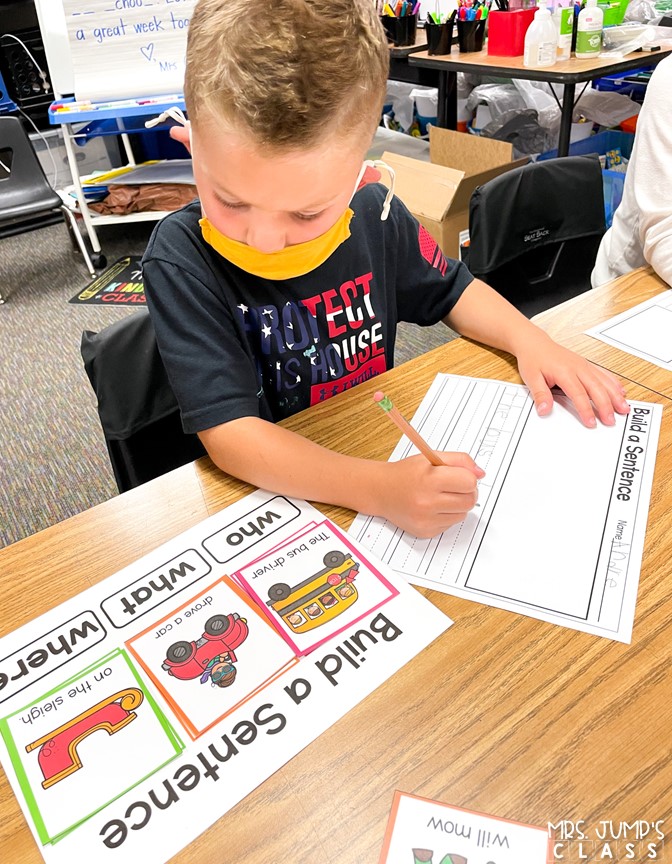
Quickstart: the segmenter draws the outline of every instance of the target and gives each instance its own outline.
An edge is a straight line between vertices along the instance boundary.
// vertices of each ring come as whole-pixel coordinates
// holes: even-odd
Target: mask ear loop
[[[155,117],[145,122],[145,128],[151,128],[160,124],[165,123],[168,119],[172,119],[177,123],[183,126],[186,126],[188,122],[182,110],[176,106],[172,106]]]
[[[381,221],[387,220],[390,210],[392,199],[394,195],[395,177],[396,177],[394,169],[389,166],[388,164],[381,160],[373,159],[375,160],[366,160],[364,164],[373,167],[385,169],[390,177],[390,185],[385,198],[381,214]]]

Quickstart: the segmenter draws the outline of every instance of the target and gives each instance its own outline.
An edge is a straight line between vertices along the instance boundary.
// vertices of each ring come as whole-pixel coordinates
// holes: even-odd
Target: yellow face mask
[[[271,280],[282,280],[301,276],[314,270],[327,260],[338,247],[350,237],[350,222],[354,213],[349,207],[345,212],[328,231],[310,241],[290,246],[272,253],[263,253],[244,243],[230,239],[215,228],[205,216],[199,222],[204,240],[224,258],[247,273]]]
[[[230,239],[215,228],[210,222],[205,213],[199,222],[204,240],[223,257],[247,273],[275,281],[299,277],[313,271],[328,259],[338,247],[350,237],[350,222],[355,213],[349,207],[329,230],[311,240],[298,244],[288,246],[281,250],[271,253],[263,253],[244,243]],[[358,175],[352,195],[358,190],[360,181],[367,167],[381,166],[387,170],[391,179],[391,187],[386,196],[381,216],[381,221],[388,218],[394,184],[394,171],[381,160],[365,160]]]

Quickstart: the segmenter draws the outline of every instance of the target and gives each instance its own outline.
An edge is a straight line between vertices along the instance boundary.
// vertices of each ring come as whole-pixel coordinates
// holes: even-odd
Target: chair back
[[[529,317],[591,288],[590,278],[605,225],[602,174],[598,157],[580,156],[547,160],[512,169],[476,189],[471,197],[469,222],[470,238],[468,265],[472,273],[485,281]]]
[[[0,116],[0,152],[5,154],[2,160],[9,169],[8,173],[0,169],[0,224],[7,225],[31,219],[36,216],[61,207],[62,201],[58,193],[54,191],[46,177],[28,136],[19,119],[13,116]]]
[[[137,311],[97,333],[86,331],[82,334],[81,351],[85,369],[98,400],[98,411],[116,482],[121,493],[207,454],[197,435],[183,433],[178,406],[159,353],[154,331],[149,314],[144,311]]]

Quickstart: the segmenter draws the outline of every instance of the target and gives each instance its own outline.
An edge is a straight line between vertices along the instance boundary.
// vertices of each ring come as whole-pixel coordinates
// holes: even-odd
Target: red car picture
[[[209,680],[212,684],[221,687],[229,687],[236,678],[236,669],[234,665],[237,661],[235,651],[247,638],[249,630],[246,620],[234,613],[229,615],[217,614],[206,620],[203,635],[196,641],[189,642],[185,640],[174,643],[167,650],[166,659],[162,664],[162,669],[180,680],[191,680],[199,678],[202,684]]]

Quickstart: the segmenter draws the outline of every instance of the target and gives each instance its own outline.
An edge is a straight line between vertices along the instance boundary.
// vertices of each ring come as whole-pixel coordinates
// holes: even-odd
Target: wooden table
[[[634,356],[585,334],[584,331],[605,321],[665,291],[669,287],[651,268],[639,268],[620,278],[569,300],[536,316],[534,322],[548,332],[555,340],[608,369],[659,394],[672,398],[672,373],[643,359]]]
[[[628,646],[435,592],[423,592],[456,621],[453,627],[287,764],[172,860],[181,864],[227,862],[323,862],[327,864],[376,864],[395,788],[501,816],[543,825],[548,821],[581,820],[593,836],[601,820],[665,819],[669,814],[672,767],[669,738],[672,721],[672,599],[669,582],[672,539],[667,520],[672,502],[672,458],[668,435],[661,437],[632,645]],[[0,636],[111,574],[249,491],[249,487],[224,476],[205,458],[0,551]],[[321,443],[355,455],[387,459],[399,434],[371,405],[372,392],[383,386],[404,413],[411,415],[438,370],[520,381],[510,358],[459,339],[289,420],[286,425]],[[0,860],[9,864],[36,864],[42,860],[4,775],[0,778]],[[672,402],[627,381],[628,396],[664,404],[664,429],[670,426]],[[323,507],[324,512],[345,528],[354,514],[338,508]],[[574,477],[578,494],[588,478]],[[559,529],[557,544],[572,542]]]
[[[415,42],[412,46],[396,46],[390,43],[390,66],[388,76],[391,80],[432,87],[438,87],[439,74],[434,70],[414,66],[410,67],[408,61],[409,56],[414,53],[427,50],[427,41],[424,26],[418,24]]]
[[[469,73],[538,81],[562,85],[563,89],[561,122],[559,135],[558,156],[566,156],[569,150],[572,116],[574,108],[576,84],[589,82],[599,77],[651,65],[655,65],[671,52],[666,50],[642,53],[632,53],[618,60],[601,58],[587,59],[572,58],[558,62],[551,67],[538,69],[524,67],[522,56],[512,57],[499,57],[488,54],[486,48],[479,52],[457,53],[443,56],[430,56],[427,51],[414,53],[408,59],[410,65],[439,71],[439,106],[438,125],[456,129],[456,73],[460,71]]]

